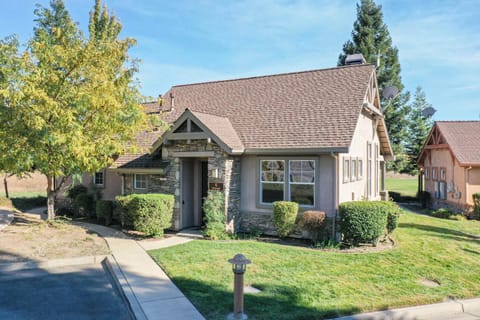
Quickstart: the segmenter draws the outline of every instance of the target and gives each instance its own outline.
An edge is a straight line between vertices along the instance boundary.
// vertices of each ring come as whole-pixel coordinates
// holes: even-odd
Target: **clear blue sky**
[[[172,85],[323,68],[335,66],[343,43],[349,38],[356,15],[356,1],[348,0],[173,0],[108,0],[107,4],[124,25],[122,36],[134,37],[139,42],[130,54],[142,60],[138,77],[141,82],[143,94],[153,96],[166,92]],[[438,111],[434,116],[434,120],[480,120],[480,0],[376,0],[383,7],[384,19],[389,28],[394,44],[398,47],[403,81],[407,89],[414,93],[416,86],[422,86],[429,100]],[[34,3],[49,6],[49,0],[0,0],[0,38],[15,33],[23,43],[32,35]],[[66,5],[74,19],[84,31],[87,27],[88,15],[95,0],[66,0]]]

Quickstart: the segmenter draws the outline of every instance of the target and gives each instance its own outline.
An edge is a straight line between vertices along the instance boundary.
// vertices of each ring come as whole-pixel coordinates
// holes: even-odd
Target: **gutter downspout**
[[[339,159],[338,155],[331,152],[330,155],[334,160],[334,164],[335,168],[334,173],[334,182],[335,186],[333,190],[334,190],[333,204],[334,214],[332,226],[332,239],[335,239],[336,231],[336,223],[338,211],[339,197],[339,162],[338,164]]]
[[[466,189],[465,200],[465,204],[468,205],[469,197],[469,172],[472,168],[472,166],[469,166],[469,167],[465,169],[466,183]]]

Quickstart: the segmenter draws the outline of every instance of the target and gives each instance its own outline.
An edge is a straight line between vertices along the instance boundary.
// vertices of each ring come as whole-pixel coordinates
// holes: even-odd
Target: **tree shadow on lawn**
[[[250,320],[258,319],[295,320],[305,320],[334,318],[339,316],[358,313],[360,310],[356,307],[341,309],[325,309],[303,306],[300,297],[297,292],[291,288],[284,286],[270,286],[260,293],[252,294],[245,294],[244,301],[244,309]],[[233,292],[216,285],[181,277],[171,278],[180,289],[195,306],[208,320],[221,319],[225,319],[226,315],[233,311]],[[260,285],[253,284],[253,286],[262,289]]]
[[[480,236],[470,234],[459,231],[446,228],[420,224],[410,223],[400,223],[399,226],[401,228],[412,228],[433,233],[434,236],[458,241],[466,241],[471,243],[480,244]]]

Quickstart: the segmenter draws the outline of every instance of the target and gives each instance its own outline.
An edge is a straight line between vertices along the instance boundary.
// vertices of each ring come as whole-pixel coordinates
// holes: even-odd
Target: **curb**
[[[81,265],[96,264],[100,263],[108,257],[108,255],[100,255],[96,256],[86,256],[69,258],[49,260],[43,261],[32,261],[20,262],[8,263],[0,264],[0,272],[11,272],[32,269],[44,269],[49,268],[70,266]]]
[[[455,300],[435,304],[425,305],[380,311],[360,314],[330,319],[328,320],[403,320],[426,319],[430,319],[443,318],[450,315],[459,315],[463,313],[475,313],[480,314],[480,298],[473,298],[475,299]]]
[[[111,276],[112,283],[113,283],[117,291],[121,296],[124,301],[127,305],[132,319],[139,320],[148,320],[139,302],[122,271],[117,262],[113,256],[107,256],[101,263]]]

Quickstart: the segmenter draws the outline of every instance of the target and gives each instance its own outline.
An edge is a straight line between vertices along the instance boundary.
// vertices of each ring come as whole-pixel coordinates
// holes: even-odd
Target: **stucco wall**
[[[472,197],[467,195],[465,168],[460,166],[457,160],[453,156],[449,149],[445,148],[440,149],[433,149],[427,150],[423,164],[425,169],[429,169],[429,177],[425,179],[425,190],[429,192],[431,196],[431,203],[433,207],[448,206],[452,207],[452,209],[460,209],[464,205],[472,202],[467,199]],[[433,168],[437,168],[437,180],[441,181],[440,172],[440,168],[445,168],[445,182],[447,185],[447,189],[446,199],[435,199],[435,191],[433,175]]]
[[[355,200],[360,200],[368,198],[367,185],[367,167],[368,163],[367,152],[367,147],[369,141],[372,145],[372,195],[369,199],[380,199],[378,191],[381,191],[380,180],[380,162],[377,168],[375,164],[375,156],[376,148],[380,148],[379,138],[374,123],[369,115],[363,112],[360,116],[355,131],[350,148],[349,154],[339,154],[339,203]],[[350,170],[352,170],[351,160],[355,159],[356,162],[360,158],[362,162],[362,177],[351,179],[347,182],[344,182],[344,158],[350,159]],[[378,161],[383,161],[383,157],[379,154]],[[378,183],[377,191],[375,187],[375,183]],[[357,164],[357,172],[358,170],[358,162]]]
[[[479,167],[475,167],[468,170],[468,183],[469,181],[468,187],[468,191],[467,200],[469,204],[473,205],[472,195],[475,193],[479,193],[480,191],[480,169]]]
[[[316,166],[315,199],[315,208],[301,208],[301,212],[308,209],[325,211],[329,217],[334,216],[335,204],[335,190],[334,186],[335,164],[334,158],[330,155],[322,155],[318,156],[277,156],[273,157],[259,156],[245,156],[241,158],[241,166],[242,170],[241,179],[241,192],[240,209],[241,213],[240,226],[242,230],[248,229],[252,226],[257,227],[267,233],[274,234],[272,205],[263,205],[259,203],[259,195],[260,191],[259,176],[260,161],[267,159],[290,160],[300,160],[311,159],[315,160]]]

